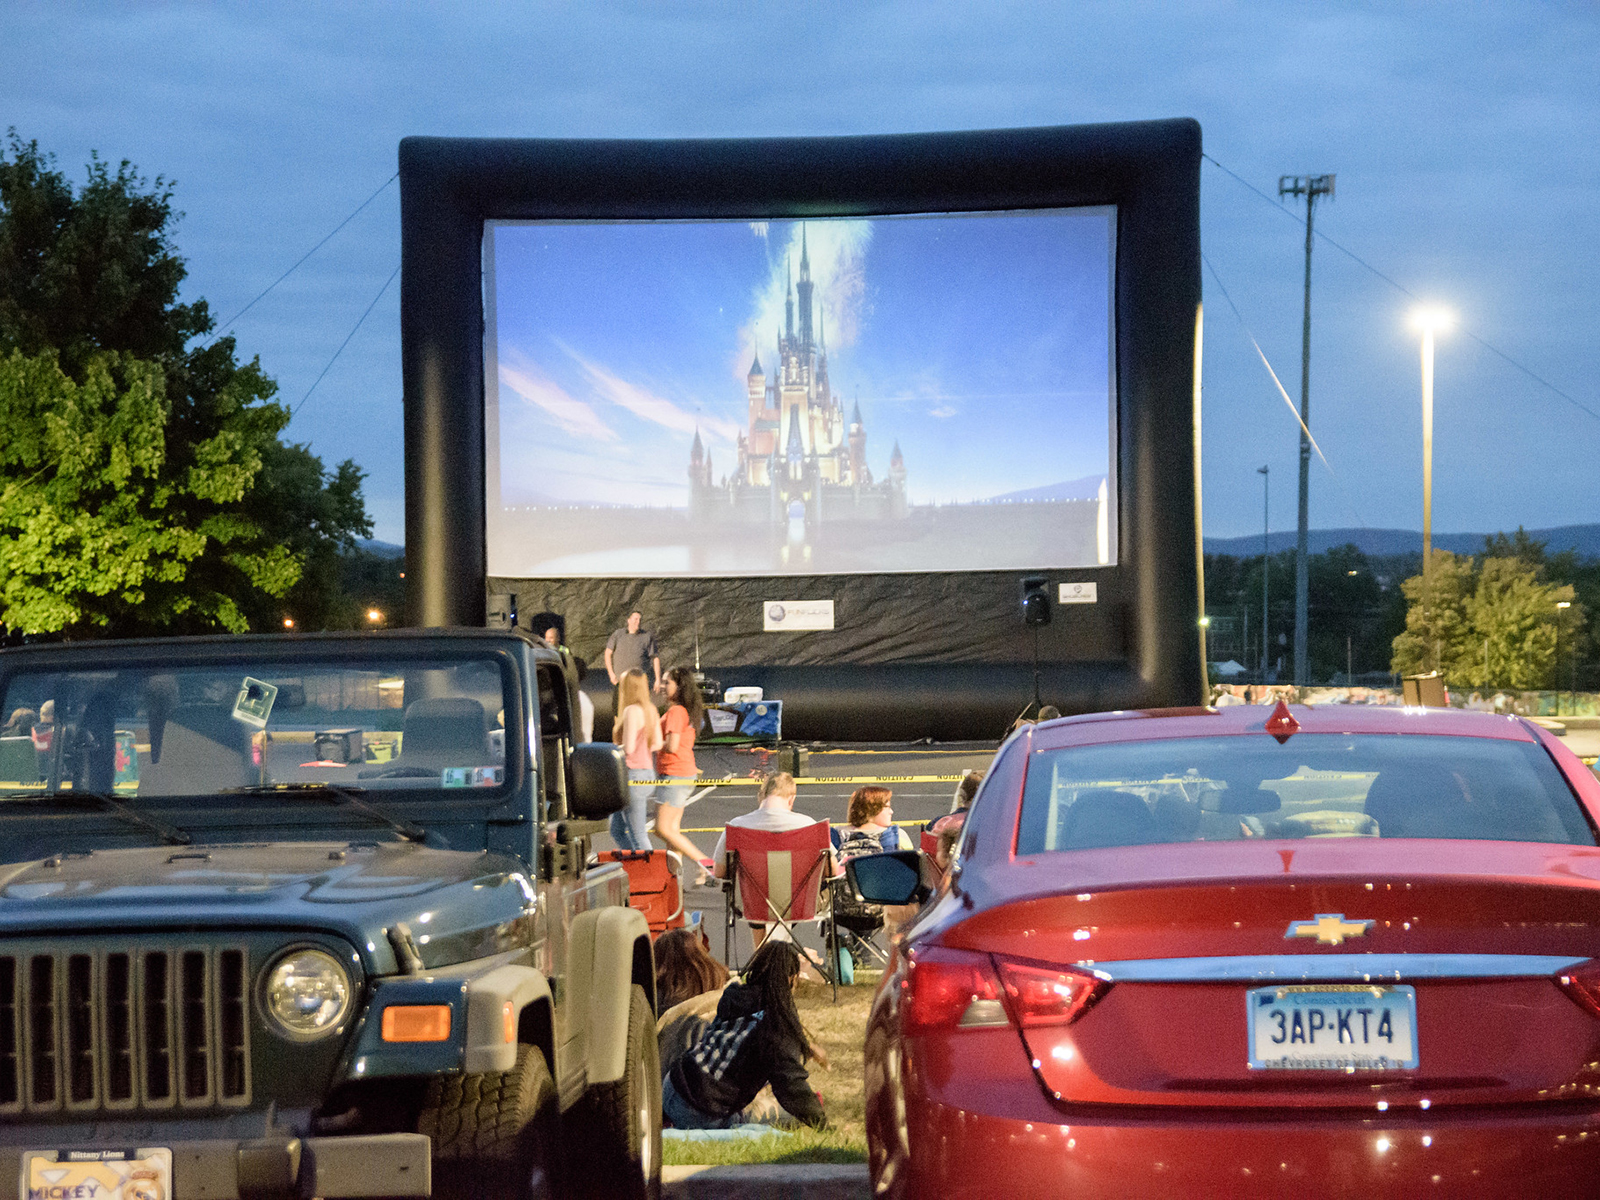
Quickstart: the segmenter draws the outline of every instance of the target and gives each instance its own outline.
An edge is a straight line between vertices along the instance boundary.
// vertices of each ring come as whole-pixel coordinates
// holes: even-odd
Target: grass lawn
[[[796,1004],[805,1027],[828,1054],[831,1070],[809,1063],[812,1085],[823,1097],[830,1127],[821,1131],[803,1128],[790,1132],[774,1132],[770,1137],[734,1142],[687,1142],[667,1140],[663,1148],[663,1162],[668,1165],[759,1163],[854,1163],[866,1161],[863,1091],[862,1041],[877,975],[858,970],[856,986],[840,988],[838,1005],[832,1004],[829,986],[801,983],[795,989]]]

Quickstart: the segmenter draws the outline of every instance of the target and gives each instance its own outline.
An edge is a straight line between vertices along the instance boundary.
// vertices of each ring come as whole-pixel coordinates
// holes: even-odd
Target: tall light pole
[[[1304,196],[1306,200],[1306,224],[1300,422],[1299,495],[1294,644],[1294,683],[1298,686],[1308,685],[1308,541],[1310,444],[1309,427],[1309,364],[1311,333],[1311,270],[1314,204],[1319,195],[1334,196],[1336,176],[1329,174],[1312,176],[1280,176],[1278,195]]]
[[[1256,471],[1263,476],[1263,496],[1264,510],[1262,571],[1263,575],[1262,660],[1262,682],[1266,683],[1269,660],[1269,533],[1270,528],[1269,501],[1270,465],[1265,465]]]
[[[1449,330],[1454,320],[1449,312],[1441,308],[1425,307],[1414,310],[1411,316],[1412,327],[1422,334],[1421,351],[1423,469],[1423,563],[1422,570],[1424,622],[1431,634],[1430,614],[1431,502],[1432,468],[1434,367],[1435,333]],[[1438,668],[1436,648],[1433,667]]]
[[[1557,610],[1556,639],[1555,668],[1554,674],[1556,705],[1556,715],[1560,716],[1561,708],[1561,702],[1559,684],[1559,671],[1561,652],[1561,638],[1565,615],[1565,611],[1571,607],[1571,601],[1558,601],[1555,606]]]

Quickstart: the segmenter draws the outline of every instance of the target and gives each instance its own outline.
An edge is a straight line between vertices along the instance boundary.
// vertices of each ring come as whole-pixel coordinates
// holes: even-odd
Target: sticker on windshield
[[[503,780],[503,766],[482,766],[480,767],[455,767],[442,769],[442,788],[492,787],[500,785]]]
[[[232,711],[233,718],[257,729],[265,729],[278,690],[277,686],[247,676],[243,680]]]

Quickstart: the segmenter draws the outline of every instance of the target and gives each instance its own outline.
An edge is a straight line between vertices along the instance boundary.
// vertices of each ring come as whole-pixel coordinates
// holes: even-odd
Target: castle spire
[[[812,348],[813,284],[810,277],[809,262],[806,246],[805,224],[802,224],[802,251],[799,282],[796,286],[799,310],[799,338],[803,354],[807,356],[807,363]]]
[[[800,264],[800,276],[802,281],[809,281],[810,276],[805,223],[802,223],[802,252]]]
[[[794,292],[792,278],[791,260],[786,260],[786,293],[785,306],[786,314],[785,331],[787,336],[792,339],[794,335]]]
[[[759,358],[759,354],[757,351],[753,356],[752,364],[748,374],[750,378],[762,377],[763,373]]]

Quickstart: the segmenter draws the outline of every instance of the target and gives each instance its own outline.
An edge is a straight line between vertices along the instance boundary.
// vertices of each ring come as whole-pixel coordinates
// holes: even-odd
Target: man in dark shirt
[[[664,690],[659,654],[654,633],[642,628],[642,613],[636,610],[629,614],[625,627],[613,631],[606,645],[604,659],[610,681],[615,686],[627,671],[637,669],[649,676],[653,675],[653,689],[658,692]]]

